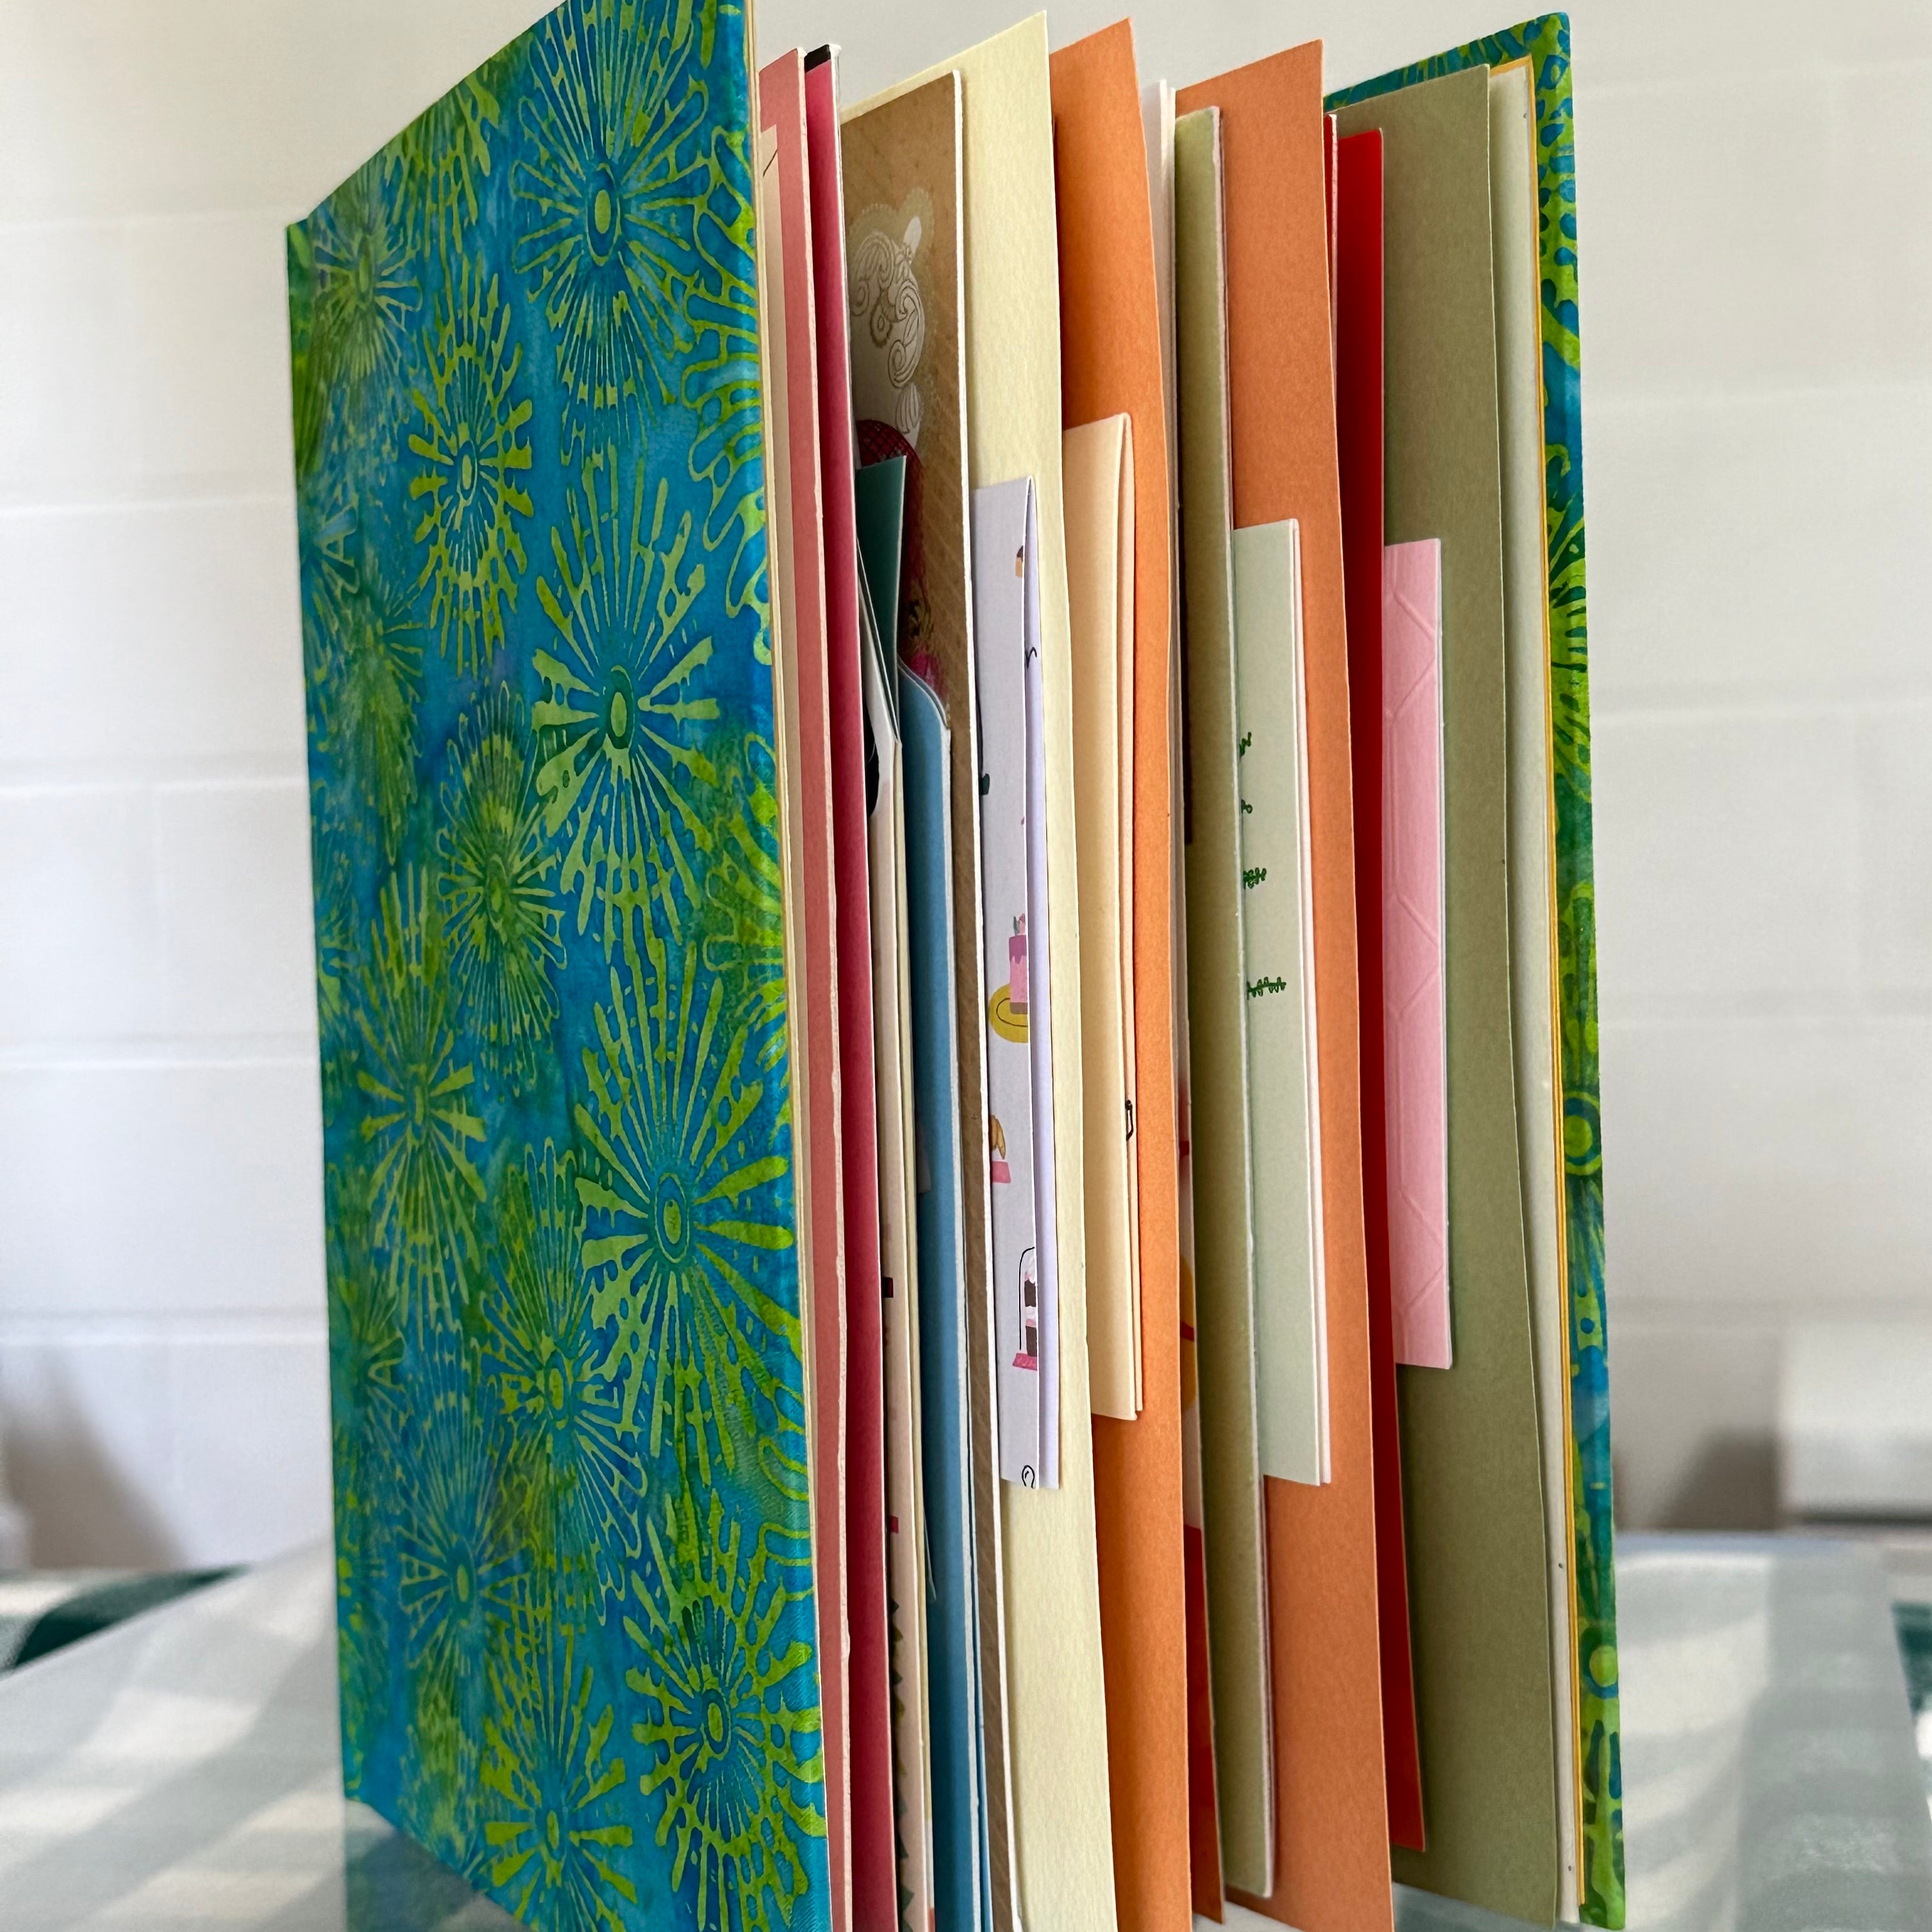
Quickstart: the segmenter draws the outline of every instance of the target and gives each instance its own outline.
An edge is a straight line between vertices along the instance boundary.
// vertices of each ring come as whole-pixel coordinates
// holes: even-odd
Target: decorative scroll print
[[[429,110],[289,235],[291,334],[324,1099],[331,1376],[345,1783],[532,1928],[820,1932],[829,1922],[794,1216],[744,12],[674,0],[570,0]]]

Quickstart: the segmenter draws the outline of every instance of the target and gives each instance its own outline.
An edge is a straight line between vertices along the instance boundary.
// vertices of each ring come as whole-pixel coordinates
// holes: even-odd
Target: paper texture
[[[1383,963],[1384,746],[1382,632],[1384,496],[1382,140],[1372,130],[1334,142],[1334,208],[1338,459],[1341,488],[1349,672],[1363,1115],[1364,1191],[1369,1298],[1371,1391],[1385,1762],[1392,1842],[1420,1849],[1425,1843],[1408,1613],[1394,1326],[1390,1289]]]
[[[960,1135],[952,964],[950,734],[941,703],[920,679],[902,670],[899,682],[904,766],[914,1072],[922,1442],[930,1586],[928,1631],[936,1911],[940,1924],[976,1924],[982,1907],[979,1690],[974,1595],[964,1246],[959,1228]]]
[[[782,652],[788,816],[781,821],[796,869],[787,873],[787,905],[794,913],[802,955],[792,963],[805,1002],[794,1014],[804,1072],[794,1085],[794,1128],[807,1153],[800,1167],[808,1184],[813,1342],[814,1565],[823,1655],[838,1658],[841,1667],[821,1671],[829,1851],[835,1930],[850,1922],[852,1901],[849,1681],[847,1672],[846,1325],[838,975],[816,362],[802,64],[795,52],[760,71],[761,175],[771,406],[784,425],[770,480],[780,567],[778,640]]]
[[[988,1114],[987,1127],[992,1199],[994,1330],[1001,1479],[1030,1486],[1038,1482],[1041,1434],[1041,1308],[1030,1022],[1034,973],[1028,808],[1027,593],[1030,536],[1030,483],[1024,478],[972,494],[976,662],[980,697],[982,775],[979,788],[986,911],[982,952],[988,996],[985,1017]]]
[[[1066,431],[1063,442],[1069,591],[1072,627],[1075,778],[1082,836],[1078,848],[1089,1374],[1093,1412],[1131,1421],[1139,1413],[1139,1304],[1132,1168],[1131,963],[1133,467],[1130,418],[1116,416]]]
[[[1511,1009],[1519,1146],[1540,1426],[1561,1864],[1558,1916],[1574,1921],[1579,1910],[1577,1718],[1574,1699],[1574,1634],[1570,1582],[1572,1441],[1569,1412],[1560,1073],[1554,983],[1556,943],[1546,566],[1533,95],[1528,64],[1523,60],[1490,71],[1490,178],[1497,328],[1504,604],[1508,692]]]
[[[884,1465],[884,1354],[865,764],[865,729],[846,311],[843,212],[834,62],[827,49],[805,59],[804,82],[824,562],[838,1010],[839,1105],[847,1324],[846,1475],[852,1888],[856,1924],[890,1926],[897,1912]]]
[[[1391,1276],[1397,1360],[1409,1366],[1446,1369],[1452,1365],[1448,1268],[1447,1089],[1446,1075],[1441,661],[1441,544],[1432,539],[1386,547],[1384,579],[1384,988]]]
[[[1573,1478],[1570,1492],[1579,1778],[1580,1914],[1585,1923],[1619,1928],[1624,1916],[1621,1796],[1616,1786],[1619,1723],[1606,1326],[1602,1151],[1600,1132],[1592,840],[1574,128],[1568,17],[1553,13],[1454,49],[1349,91],[1364,98],[1446,72],[1526,60],[1532,76],[1534,105],[1548,670],[1550,697],[1560,1052],[1564,1100],[1566,1294]]]
[[[776,897],[747,905],[732,854],[748,849],[777,883],[768,479],[757,290],[757,130],[744,20],[721,15],[707,34],[669,4],[634,10],[635,63],[583,58],[589,5],[572,0],[439,100],[289,232],[290,322],[316,914],[344,1784],[512,1912],[633,1927],[764,1912],[756,1873],[701,1843],[688,1683],[734,1672],[725,1766],[806,1922],[830,1923],[809,1494],[789,989]],[[628,284],[618,237],[657,219],[688,236],[701,204],[719,223],[704,262],[685,249],[653,335],[610,292]],[[598,1855],[546,1866],[544,1785],[568,1788],[574,1845]],[[700,304],[713,341],[729,344],[730,385],[694,350]],[[676,149],[640,115],[646,71]],[[782,1734],[754,1716],[763,1699],[796,1715]],[[742,912],[742,950],[706,945]],[[686,156],[730,156],[716,175]]]
[[[1047,814],[1054,930],[1076,930],[1070,658],[1060,481],[1060,354],[1052,125],[1044,16],[1036,16],[944,64],[961,76],[964,98],[969,469],[976,486],[1030,476],[1037,490]],[[1022,1918],[1058,1932],[1112,1926],[1114,1918],[1089,1430],[1072,1421],[1090,1413],[1084,1350],[1068,1347],[1058,1361],[1062,1428],[1044,1457],[1057,1491],[1000,1487],[1005,1540],[1012,1770]],[[1052,957],[1054,1108],[1060,1317],[1064,1334],[1084,1335],[1084,1248],[1081,1225],[1081,1052],[1076,949],[1062,946]],[[902,94],[932,77],[925,74],[892,91]]]
[[[1191,1075],[1186,969],[1185,759],[1179,527],[1178,381],[1174,334],[1174,114],[1172,86],[1160,80],[1142,88],[1160,321],[1166,439],[1169,454],[1170,610],[1167,708],[1169,837],[1170,1063],[1173,1070],[1178,1316],[1190,1876],[1192,1911],[1221,1922],[1224,1897],[1215,1766],[1196,1324],[1194,1224],[1190,1118]],[[1145,1228],[1163,1193],[1153,1185],[1150,1144],[1154,1117],[1151,1096],[1144,1096],[1141,1154],[1149,1174],[1142,1212]],[[1143,1259],[1144,1312],[1148,1279],[1160,1280],[1151,1259]]]
[[[1264,1511],[1257,1441],[1246,1000],[1244,960],[1226,351],[1226,272],[1219,116],[1211,110],[1177,120],[1175,131],[1177,347],[1189,788],[1186,857],[1191,1132],[1207,1580],[1222,1852],[1228,1886],[1264,1894],[1273,1885],[1275,1806]]]
[[[1157,189],[1150,179],[1131,28],[1124,22],[1060,49],[1052,56],[1064,423],[1072,426],[1123,413],[1132,424],[1132,681],[1122,712],[1122,762],[1132,816],[1131,856],[1123,851],[1123,956],[1132,1000],[1127,1021],[1133,1117],[1130,1164],[1140,1348],[1137,1420],[1096,1418],[1094,1427],[1097,1547],[1118,1909],[1124,1928],[1185,1932],[1190,1906],[1186,1556],[1180,1412],[1180,1271],[1174,968],[1185,940],[1176,924],[1180,724],[1170,384],[1164,366],[1172,350],[1171,90],[1166,95]],[[1211,1736],[1201,1739],[1211,1793]],[[1208,1697],[1204,1649],[1202,1676],[1204,1717]]]
[[[1327,1371],[1319,1220],[1319,1121],[1312,962],[1312,871],[1300,623],[1300,584],[1297,527],[1292,520],[1235,531],[1232,537],[1244,950],[1251,1143],[1253,1148],[1256,1341],[1258,1441],[1264,1474],[1309,1484],[1328,1480]]]
[[[1318,1036],[1323,1236],[1330,1407],[1330,1481],[1321,1486],[1267,1484],[1276,1764],[1276,1872],[1264,1910],[1300,1927],[1388,1927],[1390,1921],[1362,1189],[1349,730],[1325,198],[1319,44],[1298,48],[1182,92],[1181,107],[1221,106],[1226,184],[1230,393],[1236,526],[1295,519],[1300,530]]]
[[[906,539],[896,631],[897,652],[940,698],[950,727],[955,1013],[964,1120],[985,1118],[981,880],[976,790],[978,776],[964,390],[962,90],[953,76],[942,74],[888,100],[854,109],[844,122],[849,312],[853,320],[854,405],[862,455],[902,454],[908,463]],[[976,1133],[961,1145],[976,1630],[988,1779],[985,1820],[997,1932],[1010,1932],[1013,1889],[1006,1670],[989,1269],[991,1232],[987,1150]]]
[[[888,1576],[893,1696],[893,1798],[902,1932],[928,1932],[932,1904],[932,1813],[926,1631],[927,1580],[920,1376],[913,1084],[902,756],[897,718],[896,664],[878,629],[878,605],[896,606],[904,475],[903,459],[893,459],[856,473],[854,506],[860,550],[860,603],[863,689],[872,765],[867,805],[880,1191]]]
[[[1519,1918],[1550,1923],[1558,1895],[1559,1850],[1542,1484],[1510,1043],[1505,643],[1490,233],[1487,74],[1472,69],[1341,110],[1343,130],[1384,130],[1388,537],[1397,543],[1436,536],[1442,539],[1450,1268],[1454,1366],[1404,1375],[1401,1407],[1428,1850],[1396,1852],[1398,1877]]]

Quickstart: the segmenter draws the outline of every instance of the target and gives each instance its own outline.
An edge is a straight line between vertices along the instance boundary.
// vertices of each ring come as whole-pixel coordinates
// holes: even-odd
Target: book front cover
[[[290,301],[323,1092],[345,1786],[530,1924],[825,1925],[828,1892],[793,1173],[790,1029],[778,836],[749,71],[741,14],[570,0],[434,106],[290,233]]]

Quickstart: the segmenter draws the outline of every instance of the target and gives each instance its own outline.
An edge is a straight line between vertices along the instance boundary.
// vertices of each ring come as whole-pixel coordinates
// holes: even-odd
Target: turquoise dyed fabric
[[[571,0],[424,112],[288,236],[322,1086],[344,1775],[346,1786],[532,1926],[820,1926],[826,1894],[773,739],[746,22],[741,10],[682,0]]]

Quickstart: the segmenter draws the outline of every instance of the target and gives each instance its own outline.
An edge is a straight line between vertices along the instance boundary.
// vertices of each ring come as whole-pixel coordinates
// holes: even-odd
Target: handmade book
[[[826,1803],[793,1074],[800,1053],[778,842],[766,416],[762,403],[754,122],[746,19],[664,4],[569,0],[428,110],[290,233],[288,256],[322,1053],[344,1784],[529,1924],[832,1925]]]

